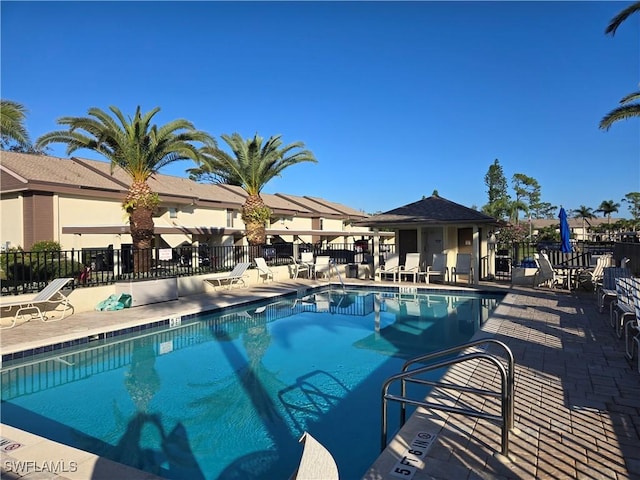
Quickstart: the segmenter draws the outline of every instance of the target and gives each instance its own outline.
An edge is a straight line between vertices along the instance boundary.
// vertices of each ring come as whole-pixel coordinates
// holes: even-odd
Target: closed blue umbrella
[[[572,251],[572,246],[570,240],[570,228],[568,222],[567,215],[565,210],[562,206],[559,212],[560,226],[561,248],[562,253],[568,253]]]

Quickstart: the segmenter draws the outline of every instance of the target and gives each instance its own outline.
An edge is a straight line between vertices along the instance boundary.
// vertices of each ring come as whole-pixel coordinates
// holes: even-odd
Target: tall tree
[[[615,122],[626,119],[640,116],[640,103],[636,103],[640,98],[640,91],[637,91],[623,97],[620,101],[620,106],[607,113],[600,121],[599,128],[607,131]],[[605,30],[605,34],[614,36],[617,30],[623,22],[627,20],[631,15],[640,11],[640,2],[635,2],[624,9],[612,19]]]
[[[138,106],[133,117],[125,117],[117,107],[111,106],[112,115],[98,108],[89,108],[87,117],[63,117],[57,120],[57,124],[69,126],[67,130],[52,131],[40,137],[36,142],[36,147],[41,148],[51,143],[63,143],[67,145],[67,156],[80,149],[92,150],[102,155],[111,162],[112,171],[117,166],[123,169],[133,180],[122,206],[128,215],[134,250],[134,272],[146,272],[150,266],[148,255],[140,253],[151,248],[154,235],[154,226],[153,215],[160,202],[157,193],[153,192],[148,184],[148,179],[163,167],[175,161],[190,159],[198,161],[201,155],[199,145],[215,145],[213,138],[207,133],[197,130],[190,121],[178,119],[161,126],[151,123],[154,116],[160,111],[159,106],[143,114]]]
[[[556,219],[556,212],[558,211],[558,207],[548,202],[538,202],[530,206],[533,218],[540,219]]]
[[[223,182],[241,186],[247,192],[248,196],[243,206],[242,217],[246,227],[247,242],[251,245],[265,244],[266,239],[266,222],[270,219],[271,211],[265,204],[260,194],[265,185],[273,178],[281,175],[282,171],[291,166],[303,162],[318,162],[311,151],[305,150],[302,141],[283,146],[280,135],[272,136],[263,143],[263,138],[256,134],[253,138],[243,139],[237,132],[230,135],[224,134],[220,136],[232,151],[232,155],[213,145],[203,148],[204,155],[199,161],[199,166],[188,170],[190,177],[197,180],[211,174]]]
[[[586,240],[586,234],[585,223],[588,223],[588,219],[596,218],[592,208],[582,205],[577,209],[573,209],[572,214],[573,218],[582,218],[582,230],[583,240]]]
[[[8,148],[10,144],[14,142],[22,147],[26,147],[30,145],[29,135],[24,124],[25,122],[27,111],[24,106],[14,101],[2,99],[0,102],[0,144],[3,149]]]
[[[488,203],[482,208],[483,212],[497,219],[503,219],[509,216],[509,210],[510,198],[507,192],[508,183],[498,159],[495,159],[493,164],[489,168],[484,178],[485,183],[487,187]]]
[[[633,220],[634,229],[638,229],[638,224],[640,224],[640,192],[631,192],[626,194],[622,201],[629,203],[629,210],[632,216]]]
[[[620,204],[615,202],[612,200],[606,200],[602,201],[600,205],[596,211],[601,213],[606,216],[608,220],[607,224],[610,225],[611,214],[619,211]]]
[[[519,216],[520,209],[529,215],[533,206],[540,202],[540,187],[538,182],[533,178],[520,173],[515,173],[512,178],[512,186],[516,196],[513,204],[516,223]]]

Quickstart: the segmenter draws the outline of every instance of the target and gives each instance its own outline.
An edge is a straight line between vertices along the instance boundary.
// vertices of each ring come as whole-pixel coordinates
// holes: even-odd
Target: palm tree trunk
[[[270,211],[262,199],[259,195],[249,195],[243,208],[242,218],[245,224],[247,241],[250,245],[261,245],[266,243],[266,223],[269,219]]]
[[[151,254],[153,245],[154,233],[153,211],[147,208],[139,207],[131,212],[130,217],[130,228],[133,244],[133,257],[134,273],[148,272],[151,267]]]
[[[133,243],[133,259],[134,273],[139,273],[148,272],[151,267],[151,248],[153,247],[154,231],[154,225],[153,216],[154,212],[157,207],[157,195],[154,195],[149,186],[146,182],[134,182],[131,186],[123,206],[129,215],[130,231]]]

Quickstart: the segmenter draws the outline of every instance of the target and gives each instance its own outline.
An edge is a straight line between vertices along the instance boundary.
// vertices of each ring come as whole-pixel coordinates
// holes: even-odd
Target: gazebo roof
[[[357,225],[372,227],[405,224],[441,225],[452,224],[495,224],[500,223],[495,218],[478,211],[437,196],[432,196],[388,211],[383,213],[371,216],[365,220],[359,221]]]

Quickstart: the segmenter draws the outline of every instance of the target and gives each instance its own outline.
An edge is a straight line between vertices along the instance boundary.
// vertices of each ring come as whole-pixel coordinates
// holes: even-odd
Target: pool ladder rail
[[[381,451],[386,448],[388,427],[388,401],[400,402],[400,428],[406,421],[406,408],[408,404],[432,410],[436,410],[494,421],[501,426],[501,450],[497,457],[504,461],[509,461],[509,433],[517,431],[514,427],[514,360],[512,352],[507,345],[500,341],[492,339],[483,339],[438,351],[411,359],[404,364],[401,372],[388,378],[384,383],[382,389],[381,444]],[[476,388],[440,381],[427,380],[419,376],[428,372],[473,360],[486,361],[495,366],[501,378],[501,386],[500,391]],[[488,397],[500,397],[501,413],[498,415],[463,407],[446,405],[423,400],[408,398],[406,390],[408,382],[433,387],[434,389],[451,390]],[[501,348],[506,358],[486,352],[486,348],[490,343]],[[400,395],[389,394],[390,386],[400,380]],[[421,367],[409,369],[416,364],[428,364]],[[438,359],[459,353],[454,358]],[[481,346],[485,348],[472,349]]]
[[[340,272],[334,259],[330,259],[329,263],[330,265],[330,271],[332,267],[335,271],[340,282],[343,292],[344,293],[346,293],[346,288],[344,283]]]

